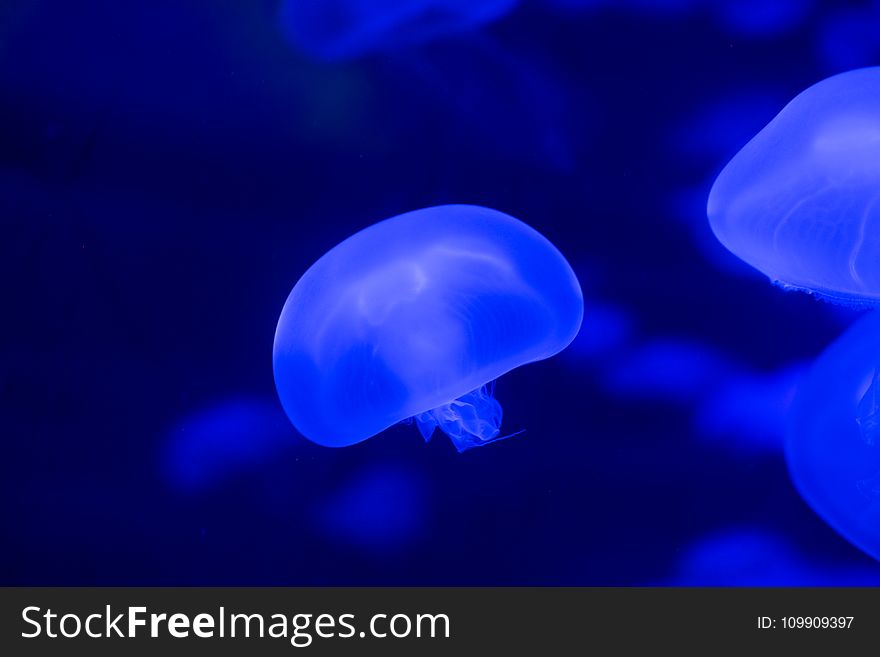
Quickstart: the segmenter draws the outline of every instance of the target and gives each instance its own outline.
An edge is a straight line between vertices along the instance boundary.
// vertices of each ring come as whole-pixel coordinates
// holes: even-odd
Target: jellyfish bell
[[[795,486],[810,506],[843,537],[875,558],[880,560],[880,312],[873,311],[854,324],[817,359],[806,378],[799,387],[789,415],[786,434],[786,460]]]
[[[880,221],[880,66],[850,71],[819,82],[797,96],[727,164],[714,183],[708,199],[708,217],[714,234],[726,248],[783,287],[803,290],[837,302],[861,305],[876,305],[880,300],[880,231],[875,230],[875,222]]]
[[[402,421],[414,419],[426,439],[440,427],[460,451],[498,439],[502,413],[490,384],[508,371],[527,363],[548,358],[565,348],[577,334],[583,317],[583,298],[577,278],[562,254],[541,234],[520,221],[502,213],[478,206],[451,205],[416,210],[372,225],[334,247],[310,267],[293,288],[283,308],[276,331],[273,358],[276,387],[287,416],[304,436],[324,446],[345,446],[363,441]]]

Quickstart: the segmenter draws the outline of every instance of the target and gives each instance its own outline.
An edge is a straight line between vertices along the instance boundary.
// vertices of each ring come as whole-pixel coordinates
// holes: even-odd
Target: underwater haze
[[[875,585],[879,580],[878,533],[859,524],[877,511],[854,486],[875,497],[880,462],[854,422],[870,418],[871,365],[845,360],[860,349],[872,353],[861,304],[836,305],[780,288],[714,241],[706,211],[710,187],[727,164],[797,95],[835,74],[880,65],[877,2],[685,0],[361,0],[220,2],[8,0],[0,4],[0,214],[4,300],[0,370],[0,585],[51,585]],[[515,275],[488,280],[444,256],[423,299],[380,336],[412,389],[438,389],[431,377],[453,372],[447,394],[376,417],[337,414],[359,408],[347,390],[366,393],[376,378],[356,376],[328,412],[344,446],[324,447],[288,417],[290,393],[299,417],[327,419],[326,397],[295,380],[292,391],[276,389],[272,347],[287,298],[307,271],[346,239],[392,216],[450,204],[490,208],[532,229],[563,260],[535,256],[531,292]],[[429,442],[419,432],[456,423],[442,414],[407,423],[405,415],[434,411],[475,390],[493,395],[503,413],[477,394],[478,413],[505,437],[460,453],[437,429]],[[849,285],[826,246],[792,227],[791,243],[828,256],[824,273],[811,284],[797,255],[777,261],[799,275],[790,284],[878,294],[871,264],[855,258],[864,286]],[[394,266],[389,257],[416,258],[434,234],[426,230],[395,250],[377,241],[365,250],[387,267],[373,311],[390,306],[414,270]],[[862,169],[823,201],[855,222],[873,202]],[[830,404],[845,397],[853,418],[842,430],[853,442],[844,454],[809,427],[849,422]],[[813,167],[783,191],[751,165],[763,193],[784,192],[780,208],[815,183]],[[515,234],[496,229],[486,241],[497,254],[534,253]],[[526,348],[495,368],[490,346],[525,337]],[[332,293],[300,307],[309,316],[346,301],[336,278]],[[357,323],[342,321],[333,334],[371,353]],[[458,377],[470,360],[494,364],[486,377]],[[489,347],[452,349],[449,334],[470,346],[495,335]],[[466,313],[450,300],[463,289],[470,295]],[[841,374],[849,388],[832,392],[828,378]],[[468,230],[453,225],[454,243],[468,242]],[[515,312],[492,315],[502,298]],[[852,253],[849,233],[833,243]],[[765,247],[736,234],[744,249]]]

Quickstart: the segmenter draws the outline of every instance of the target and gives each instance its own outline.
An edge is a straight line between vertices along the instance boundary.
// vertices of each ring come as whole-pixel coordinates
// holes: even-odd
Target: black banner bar
[[[597,647],[622,651],[669,648],[707,651],[719,648],[776,649],[874,650],[880,643],[880,589],[852,588],[791,589],[543,588],[0,588],[0,655],[174,655],[393,654],[444,655],[482,651],[518,654],[578,654]]]

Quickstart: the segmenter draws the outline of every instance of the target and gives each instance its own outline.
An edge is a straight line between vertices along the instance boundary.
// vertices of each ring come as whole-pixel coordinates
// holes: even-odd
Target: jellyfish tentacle
[[[459,453],[508,436],[499,436],[503,412],[500,404],[493,396],[494,382],[483,386],[449,403],[417,415],[413,418],[426,441],[430,439],[438,426],[452,441]]]

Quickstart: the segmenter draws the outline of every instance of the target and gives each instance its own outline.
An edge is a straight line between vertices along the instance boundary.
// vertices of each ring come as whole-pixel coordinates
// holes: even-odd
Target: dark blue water
[[[724,252],[710,237],[704,210],[710,183],[729,158],[796,93],[833,72],[880,62],[861,25],[878,14],[856,4],[808,2],[785,19],[764,16],[761,3],[620,3],[532,0],[480,25],[418,31],[419,40],[386,33],[366,52],[333,61],[318,60],[284,38],[276,2],[5,2],[0,10],[0,224],[3,228],[3,323],[0,508],[0,581],[4,584],[748,584],[877,583],[880,568],[816,517],[790,483],[781,447],[785,414],[802,371],[858,314],[779,290]],[[336,243],[371,223],[415,208],[472,202],[520,217],[561,248],[578,274],[587,304],[584,329],[569,351],[503,376],[494,391],[505,409],[503,430],[521,435],[461,454],[441,435],[426,445],[414,425],[400,425],[367,442],[341,449],[322,448],[298,436],[276,400],[271,357],[275,324],[290,289],[307,267]]]

